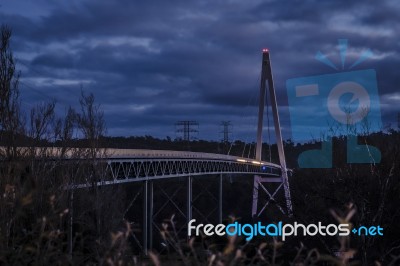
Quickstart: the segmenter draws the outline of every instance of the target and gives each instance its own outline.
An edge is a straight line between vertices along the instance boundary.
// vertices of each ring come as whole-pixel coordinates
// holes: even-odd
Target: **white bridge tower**
[[[279,178],[262,177],[258,175],[254,176],[253,196],[252,213],[252,217],[258,217],[272,201],[275,201],[276,194],[283,188],[286,202],[286,210],[277,204],[278,208],[285,214],[292,216],[292,207],[288,176],[288,170],[286,164],[285,156],[278,111],[275,90],[273,80],[269,50],[263,48],[261,78],[259,103],[258,124],[257,136],[256,155],[256,161],[261,161],[262,149],[263,118],[266,99],[266,90],[268,90],[270,99],[273,117],[277,148],[278,148],[279,160],[281,168],[281,177]],[[268,197],[266,202],[262,208],[258,208],[258,201],[261,194],[265,194]],[[280,183],[276,189],[272,193],[268,190],[269,188],[268,183]]]

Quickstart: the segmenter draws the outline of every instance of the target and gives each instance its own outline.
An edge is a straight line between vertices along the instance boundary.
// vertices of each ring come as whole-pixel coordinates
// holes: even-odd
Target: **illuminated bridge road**
[[[98,186],[160,179],[167,178],[208,175],[229,174],[250,174],[281,179],[281,167],[276,164],[252,159],[220,154],[205,153],[178,151],[152,150],[120,149],[108,149],[106,158],[102,159],[106,162],[105,176],[97,184]],[[73,188],[82,188],[94,185],[92,184],[74,184]]]

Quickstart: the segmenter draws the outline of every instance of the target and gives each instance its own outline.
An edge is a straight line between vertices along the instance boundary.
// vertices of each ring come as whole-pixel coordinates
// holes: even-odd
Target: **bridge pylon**
[[[262,161],[262,143],[263,123],[264,109],[266,102],[266,90],[268,90],[270,99],[272,112],[273,116],[275,133],[281,170],[281,177],[277,178],[262,177],[258,175],[254,176],[253,194],[252,215],[254,217],[259,217],[271,202],[276,202],[275,200],[276,194],[283,189],[286,203],[286,207],[285,209],[277,203],[277,206],[281,212],[290,216],[292,215],[292,207],[288,175],[288,169],[287,169],[282,137],[276,98],[276,94],[273,79],[269,50],[263,48],[261,78],[259,104],[257,137],[256,154],[256,161]],[[262,190],[267,197],[267,202],[260,208],[258,208],[259,197],[262,193]],[[271,183],[277,183],[278,185],[272,193],[269,191]]]

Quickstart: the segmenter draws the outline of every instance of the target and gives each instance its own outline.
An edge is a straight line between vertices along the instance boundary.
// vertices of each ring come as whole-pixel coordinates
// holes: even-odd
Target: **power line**
[[[46,74],[39,71],[38,71],[27,64],[21,60],[17,60],[17,63],[21,63],[23,65],[31,71],[43,77],[47,77],[50,76]],[[72,93],[74,93],[76,92],[72,90],[70,86],[59,84],[56,85],[52,84],[54,86],[62,87],[68,90]],[[50,78],[48,79],[52,79],[54,78]]]
[[[22,81],[18,81],[26,87],[29,88],[38,94],[39,94],[53,101],[54,100],[56,100],[58,104],[59,103],[67,107],[71,106],[69,104],[65,104],[57,98],[53,96],[50,96],[42,91],[33,87],[32,85],[28,85],[24,82]],[[37,74],[42,77],[48,77],[48,75],[44,73],[42,73],[32,68],[27,64],[21,60],[16,59],[17,63],[20,63],[25,66],[28,70],[33,72]],[[77,92],[73,90],[72,90],[70,86],[59,84],[56,85],[54,84],[51,85],[57,87],[61,87],[64,89],[68,90],[71,94],[75,94]]]
[[[22,81],[19,81],[19,83],[35,92],[36,93],[51,100],[56,100],[55,97],[52,97],[43,92],[38,89],[34,88],[33,86],[29,85]]]

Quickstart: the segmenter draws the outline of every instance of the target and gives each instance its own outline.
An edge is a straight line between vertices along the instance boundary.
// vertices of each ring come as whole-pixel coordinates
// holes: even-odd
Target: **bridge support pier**
[[[192,186],[192,181],[193,181],[191,176],[189,175],[187,179],[187,210],[186,214],[187,222],[188,224],[192,218],[192,193],[193,195]]]
[[[218,221],[221,225],[222,222],[223,216],[223,206],[222,208],[223,200],[223,176],[224,175],[220,174],[219,179],[219,189],[218,206]]]
[[[74,204],[74,190],[70,190],[68,194],[69,194],[69,223],[68,242],[68,253],[70,257],[70,259],[72,259],[73,243],[73,228],[74,216],[73,218],[74,212],[74,208],[73,210]]]
[[[266,177],[264,178],[255,174],[254,179],[253,194],[252,217],[254,218],[259,217],[266,208],[271,202],[275,203],[277,208],[284,214],[288,215],[290,217],[292,213],[290,198],[286,193],[287,189],[285,186],[285,178],[283,177],[278,178],[274,177]],[[284,193],[286,204],[286,212],[283,207],[277,202],[276,197],[277,193],[283,188],[285,193]],[[258,212],[258,200],[260,193],[260,189],[268,196],[267,200],[262,208]],[[265,185],[273,183],[279,184],[275,188],[272,193],[268,190],[270,185]]]
[[[143,228],[142,226],[143,234],[143,251],[146,256],[148,254],[148,250],[153,248],[153,208],[153,181],[151,180],[146,180],[145,182],[144,180],[143,191]]]
[[[146,256],[148,253],[148,209],[148,180],[146,180],[145,182],[144,180],[143,191],[143,226],[142,230],[143,240],[143,251]]]
[[[258,199],[259,181],[259,176],[255,175],[254,178],[253,189],[252,212],[252,217],[254,218],[257,213]]]
[[[153,189],[153,180],[149,181],[149,232],[149,249],[152,250],[153,248],[153,211],[154,207],[153,196],[154,196]]]

